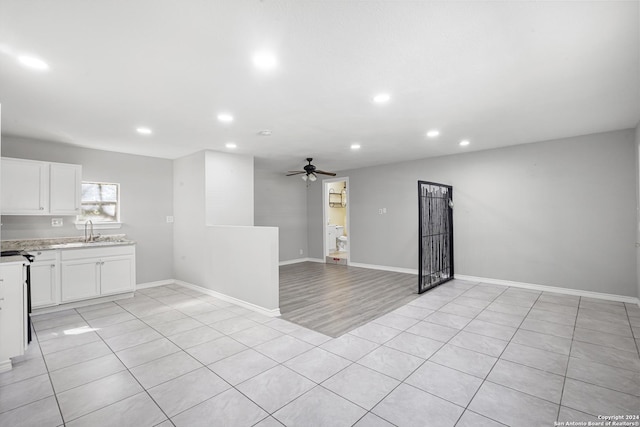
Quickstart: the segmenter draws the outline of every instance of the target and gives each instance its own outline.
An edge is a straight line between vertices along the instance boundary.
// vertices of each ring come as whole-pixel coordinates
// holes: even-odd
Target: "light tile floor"
[[[0,426],[262,426],[501,426],[553,426],[555,421],[596,421],[598,415],[637,415],[640,408],[640,308],[635,305],[454,280],[427,293],[408,304],[338,338],[334,339],[277,318],[266,317],[188,288],[175,285],[139,290],[133,298],[35,316],[33,320],[36,337],[25,356],[15,360],[14,369],[0,375]]]

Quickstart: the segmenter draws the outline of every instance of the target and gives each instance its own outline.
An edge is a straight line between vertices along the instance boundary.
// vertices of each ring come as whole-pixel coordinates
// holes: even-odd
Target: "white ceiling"
[[[0,0],[0,97],[3,134],[25,136],[107,150],[175,159],[205,148],[226,151],[225,142],[236,142],[236,152],[255,155],[261,165],[284,171],[301,167],[309,155],[320,169],[337,170],[634,127],[640,118],[640,14],[638,1],[395,1],[213,0],[53,1]],[[252,66],[252,53],[265,49],[273,51],[280,61],[276,69],[265,73]],[[48,62],[49,71],[32,71],[20,65],[15,58],[27,52]],[[377,106],[370,100],[378,91],[391,93],[391,102]],[[225,125],[215,119],[219,112],[232,112],[235,122]],[[145,125],[153,129],[151,137],[138,135],[134,128]],[[425,132],[434,127],[442,132],[437,139],[426,139]],[[272,129],[272,137],[257,136],[261,129]],[[363,147],[355,153],[348,147],[356,141]],[[472,143],[464,149],[457,144],[465,137]]]

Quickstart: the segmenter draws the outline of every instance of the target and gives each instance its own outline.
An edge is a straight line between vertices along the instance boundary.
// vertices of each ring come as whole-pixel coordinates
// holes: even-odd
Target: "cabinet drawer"
[[[73,249],[65,249],[61,251],[61,261],[76,260],[86,258],[96,258],[125,255],[135,255],[135,245],[124,245],[122,246],[104,247]]]
[[[57,251],[55,250],[45,250],[41,251],[30,251],[29,253],[35,257],[35,261],[54,261],[55,263],[57,256]]]

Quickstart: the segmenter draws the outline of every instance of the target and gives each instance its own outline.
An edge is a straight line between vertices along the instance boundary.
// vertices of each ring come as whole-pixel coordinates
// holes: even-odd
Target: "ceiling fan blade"
[[[316,173],[332,176],[336,176],[336,173],[328,172],[319,170],[315,170],[315,174]]]
[[[294,175],[303,174],[307,172],[305,171],[288,171],[291,173],[287,173],[286,176],[290,176]]]

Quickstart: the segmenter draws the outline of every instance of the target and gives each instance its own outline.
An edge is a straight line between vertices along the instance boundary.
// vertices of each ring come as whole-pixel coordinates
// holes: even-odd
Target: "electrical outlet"
[[[174,217],[172,216],[167,216],[166,218],[166,222],[169,223],[173,223],[174,221]]]
[[[51,226],[54,227],[62,227],[63,225],[63,218],[52,218],[51,221]]]
[[[301,255],[305,254],[304,253],[303,249],[299,249],[299,254]]]
[[[383,214],[383,210],[384,209],[380,208],[378,213],[381,215]]]

